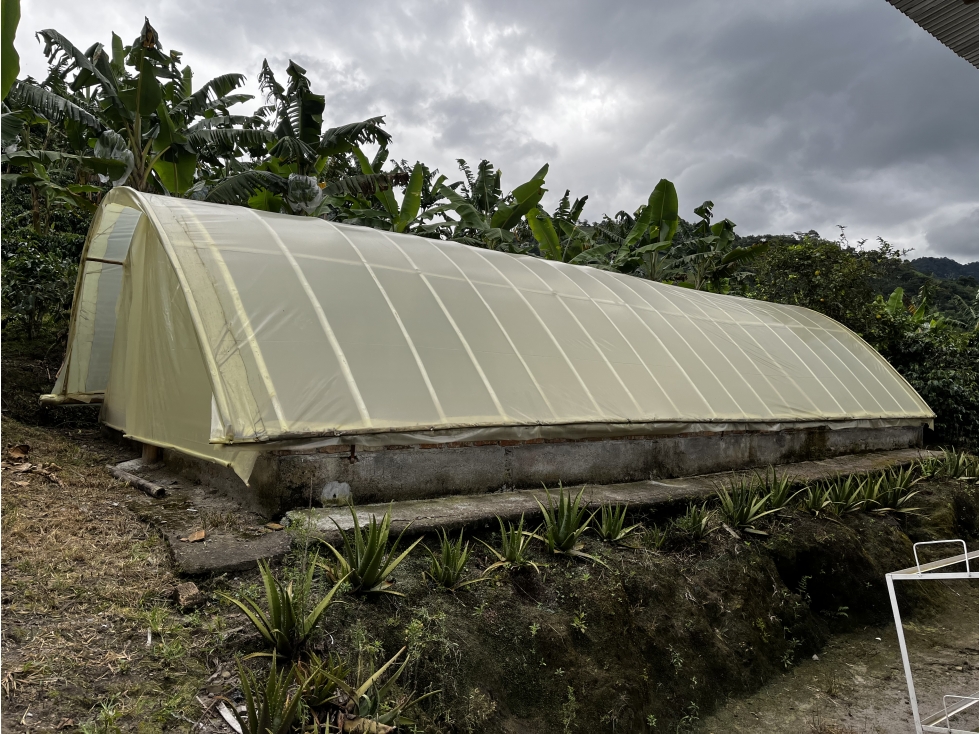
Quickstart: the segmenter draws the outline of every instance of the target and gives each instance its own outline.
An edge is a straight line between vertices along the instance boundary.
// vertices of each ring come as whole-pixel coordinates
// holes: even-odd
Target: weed
[[[587,631],[587,626],[585,621],[586,613],[582,610],[580,610],[574,614],[571,622],[571,626],[583,634]]]
[[[117,722],[122,716],[122,712],[118,706],[116,698],[114,697],[99,704],[99,710],[94,721],[85,723],[80,726],[80,730],[81,734],[121,734],[122,729]]]
[[[557,504],[553,503],[550,491],[547,492],[548,503],[547,507],[537,500],[543,514],[544,521],[543,536],[536,536],[543,540],[551,553],[572,555],[599,562],[594,556],[581,552],[577,547],[581,537],[588,528],[596,513],[588,514],[587,509],[581,501],[584,487],[572,498],[570,492],[560,488]]]
[[[709,510],[706,502],[699,506],[693,503],[689,504],[685,514],[672,521],[672,527],[682,535],[692,540],[697,541],[703,540],[715,529],[713,525],[714,511]]]
[[[242,693],[245,700],[245,710],[244,715],[238,712],[236,707],[230,707],[243,733],[252,734],[286,734],[291,731],[297,718],[302,697],[299,691],[289,692],[298,682],[298,669],[292,665],[288,670],[279,671],[275,656],[264,685],[259,685],[256,675],[239,663],[238,667]]]
[[[389,550],[388,545],[391,520],[390,509],[385,513],[380,522],[372,515],[367,526],[362,528],[355,510],[351,509],[354,527],[348,534],[334,521],[343,538],[343,552],[338,551],[332,544],[324,543],[335,556],[339,565],[338,570],[327,564],[322,564],[334,581],[346,578],[355,592],[368,593],[386,593],[403,596],[389,588],[394,582],[390,578],[394,571],[420,542],[420,537],[396,558],[396,552],[404,533],[400,534]]]
[[[311,596],[313,574],[317,560],[316,556],[301,580],[298,594],[294,594],[292,581],[285,586],[275,578],[265,560],[258,563],[265,589],[268,609],[267,615],[255,601],[247,598],[244,602],[219,592],[221,597],[239,607],[246,615],[261,635],[281,655],[292,658],[300,652],[315,630],[323,614],[333,601],[335,595],[346,577],[340,579],[328,593],[306,614],[305,607]]]
[[[524,516],[522,515],[519,522],[516,526],[509,522],[505,528],[502,518],[497,517],[500,528],[501,546],[501,551],[496,550],[483,541],[480,541],[498,560],[489,566],[483,573],[488,573],[496,568],[502,567],[508,569],[532,566],[539,574],[540,570],[537,564],[527,558],[527,552],[530,540],[535,535],[524,530]]]
[[[682,669],[684,661],[678,652],[671,646],[667,647],[670,652],[671,660],[671,664],[677,673]]]
[[[443,587],[453,591],[478,582],[488,580],[487,576],[462,582],[461,578],[470,554],[469,543],[463,543],[463,535],[461,530],[457,541],[450,540],[447,533],[443,531],[441,535],[441,544],[439,556],[427,549],[431,557],[431,562],[428,575],[431,579]]]
[[[462,719],[466,731],[470,734],[480,729],[480,725],[485,723],[495,711],[497,704],[490,696],[478,688],[474,688],[466,699],[466,709]]]
[[[773,509],[765,510],[769,496],[760,494],[753,483],[743,480],[736,483],[732,481],[729,489],[721,489],[717,491],[720,514],[733,528],[740,529],[759,534],[765,534],[755,528],[754,524],[763,517],[776,511]]]
[[[661,550],[665,545],[669,537],[668,531],[661,529],[657,524],[645,530],[642,536],[641,541],[643,546],[650,550]]]
[[[646,724],[650,729],[654,729],[657,725],[657,720],[654,714],[648,714],[646,717]]]
[[[566,702],[562,706],[561,711],[564,734],[569,734],[575,727],[579,705],[576,699],[573,687],[568,686]]]
[[[625,527],[625,521],[627,510],[627,505],[614,505],[603,504],[601,508],[600,521],[596,529],[598,536],[606,542],[619,543],[635,531],[640,526],[637,524]]]

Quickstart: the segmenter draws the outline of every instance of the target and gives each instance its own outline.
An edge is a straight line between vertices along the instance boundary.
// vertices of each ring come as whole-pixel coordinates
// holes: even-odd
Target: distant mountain
[[[956,279],[967,275],[979,280],[979,261],[963,264],[945,257],[938,258],[934,257],[920,257],[908,262],[916,270],[921,273],[943,279]]]

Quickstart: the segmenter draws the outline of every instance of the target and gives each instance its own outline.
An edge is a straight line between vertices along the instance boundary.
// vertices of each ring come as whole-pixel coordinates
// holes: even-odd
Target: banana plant
[[[478,177],[472,177],[464,161],[460,161],[460,165],[468,180],[450,185],[440,184],[436,193],[447,199],[446,209],[454,212],[460,219],[446,219],[451,231],[451,240],[490,249],[512,249],[515,239],[513,230],[529,212],[537,207],[546,191],[543,187],[548,169],[546,164],[528,181],[515,188],[507,196],[502,196],[500,187],[501,171],[495,171],[488,161],[481,161]]]
[[[81,181],[70,182],[72,170],[83,170],[115,178],[125,175],[128,169],[125,163],[110,157],[97,147],[93,154],[81,155],[55,150],[49,150],[44,147],[52,136],[52,122],[27,107],[22,109],[3,113],[3,148],[0,154],[0,162],[7,172],[2,175],[2,185],[4,189],[20,186],[29,186],[32,200],[32,226],[36,233],[47,234],[51,213],[55,204],[65,204],[91,211],[95,209],[94,197],[101,193],[101,189]],[[32,128],[43,131],[42,145],[40,149],[35,148]]]
[[[674,184],[666,179],[661,179],[650,194],[646,204],[637,211],[635,217],[631,217],[624,212],[620,212],[615,221],[607,219],[604,223],[595,228],[595,246],[586,249],[571,260],[575,263],[591,265],[599,268],[640,275],[649,279],[660,281],[668,279],[674,272],[675,260],[672,256],[673,242],[679,224],[678,199]]]
[[[2,0],[0,7],[0,46],[0,88],[0,98],[6,97],[20,70],[19,56],[14,45],[14,41],[21,14],[19,0]]]
[[[711,225],[713,202],[708,200],[693,211],[702,219],[695,225],[693,237],[679,248],[680,261],[678,267],[683,274],[682,279],[676,279],[675,284],[694,289],[728,293],[730,280],[744,275],[742,267],[768,249],[768,243],[762,242],[742,247],[736,246],[735,223],[726,219]]]
[[[115,33],[109,50],[98,42],[83,52],[57,30],[49,29],[39,32],[50,67],[72,77],[62,91],[19,81],[20,93],[39,112],[64,123],[67,134],[77,135],[81,126],[89,147],[101,146],[104,152],[133,167],[124,181],[114,180],[112,184],[125,183],[143,191],[158,191],[178,195],[188,192],[205,166],[221,166],[224,159],[241,157],[245,151],[269,140],[269,133],[252,118],[230,115],[227,108],[252,98],[248,95],[231,93],[245,81],[242,74],[225,74],[210,80],[194,92],[192,69],[182,65],[180,52],[164,53],[155,28],[146,20],[139,36],[127,47]]]
[[[526,221],[537,243],[542,256],[547,259],[569,262],[593,246],[593,228],[579,221],[588,196],[576,199],[573,206],[570,201],[570,190],[566,191],[553,214],[549,215],[537,206],[526,214]]]
[[[234,170],[228,169],[212,180],[199,182],[197,190],[201,197],[212,202],[245,205],[258,209],[292,214],[318,216],[329,214],[331,197],[367,195],[378,189],[390,189],[394,183],[388,174],[371,175],[351,174],[341,164],[338,176],[329,168],[331,161],[345,163],[360,145],[376,143],[384,150],[391,137],[383,128],[383,117],[375,117],[330,128],[322,132],[326,97],[313,92],[304,68],[291,60],[286,70],[287,86],[280,85],[266,59],[259,75],[260,87],[265,96],[265,104],[256,111],[255,118],[270,130],[264,144],[249,149],[252,165],[238,164]]]
[[[436,196],[431,192],[442,187],[445,177],[441,175],[432,185],[431,180],[432,174],[424,164],[417,162],[409,172],[400,169],[386,175],[382,169],[388,155],[387,147],[382,146],[371,162],[359,147],[353,147],[352,152],[362,175],[332,187],[330,191],[347,186],[347,193],[331,196],[328,203],[334,208],[340,218],[347,222],[397,232],[414,232],[427,235],[438,228],[426,223],[439,213],[445,211],[445,205],[435,206]],[[404,186],[404,193],[400,203],[395,196],[394,186]],[[357,188],[349,190],[352,185]]]

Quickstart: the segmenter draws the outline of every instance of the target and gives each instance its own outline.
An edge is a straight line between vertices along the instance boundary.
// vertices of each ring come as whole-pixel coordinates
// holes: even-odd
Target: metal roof
[[[979,68],[979,3],[975,0],[887,0],[895,7],[961,57]]]

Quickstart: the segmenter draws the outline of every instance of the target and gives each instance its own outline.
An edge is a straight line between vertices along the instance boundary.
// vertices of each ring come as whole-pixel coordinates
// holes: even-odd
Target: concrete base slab
[[[495,525],[496,517],[515,522],[522,516],[534,523],[542,516],[537,502],[548,503],[544,489],[511,491],[476,495],[456,495],[441,498],[355,506],[358,521],[363,524],[372,516],[379,518],[390,509],[392,533],[405,532],[406,537],[444,530]],[[725,472],[662,481],[650,480],[629,483],[585,486],[583,497],[593,509],[605,503],[627,504],[634,510],[647,509],[656,505],[683,500],[707,498],[733,478],[752,475],[750,472]],[[779,476],[791,476],[801,482],[810,482],[835,476],[862,473],[909,465],[920,458],[941,454],[914,448],[836,457],[823,460],[787,464],[777,467]],[[289,522],[309,522],[315,535],[333,543],[340,541],[339,528],[347,531],[354,526],[350,507],[329,507],[290,511],[286,517]]]
[[[180,540],[181,533],[170,533],[165,536],[172,553],[177,572],[185,576],[197,576],[255,569],[258,559],[275,560],[282,558],[290,549],[291,538],[287,532],[277,531],[253,537],[245,537],[228,533],[219,533],[211,534],[202,542],[184,542]]]
[[[117,465],[123,470],[164,487],[166,491],[162,497],[154,498],[133,489],[126,505],[139,517],[155,528],[166,540],[178,574],[186,576],[197,576],[253,570],[258,559],[279,559],[288,552],[291,542],[289,534],[280,529],[273,531],[265,525],[267,518],[249,511],[213,487],[190,481],[176,474],[162,463],[146,464],[140,458]],[[203,529],[207,532],[204,541],[187,542],[179,540]]]

